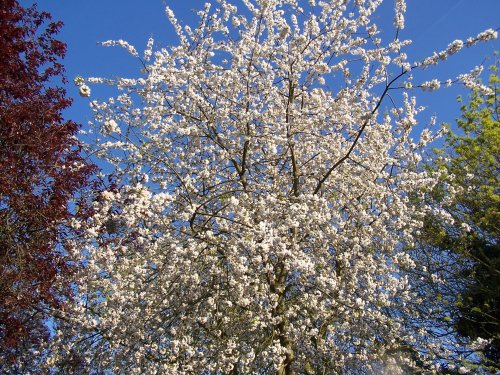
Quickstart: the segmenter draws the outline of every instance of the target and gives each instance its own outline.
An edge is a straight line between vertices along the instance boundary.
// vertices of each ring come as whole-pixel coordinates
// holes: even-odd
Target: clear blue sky
[[[188,0],[46,0],[39,2],[39,9],[49,11],[55,19],[62,20],[65,24],[59,38],[68,44],[68,53],[64,62],[69,80],[68,94],[75,99],[72,107],[64,115],[84,125],[91,116],[87,99],[80,98],[72,81],[76,75],[110,77],[117,75],[135,77],[139,75],[140,63],[121,48],[106,48],[98,45],[97,42],[113,39],[123,39],[133,44],[141,54],[150,36],[154,37],[156,46],[165,46],[176,44],[176,38],[164,12],[166,3],[174,10],[178,19],[189,23],[196,19],[191,10],[201,8],[206,1]],[[407,22],[406,27],[400,34],[402,38],[410,38],[415,42],[407,52],[412,62],[443,49],[456,38],[465,39],[489,28],[500,28],[500,0],[408,0]],[[429,70],[430,77],[435,75],[444,81],[470,69],[483,61],[486,56],[492,56],[495,50],[500,51],[500,41],[496,40],[463,51],[449,60],[437,70],[433,69]],[[460,114],[455,98],[459,95],[467,92],[456,88],[443,89],[436,93],[426,94],[416,93],[420,104],[425,104],[428,108],[423,117],[423,121],[433,115],[438,115],[438,122],[452,122]],[[381,26],[389,29],[392,25],[392,11],[394,0],[386,0],[376,22]],[[93,87],[92,99],[99,95],[99,90]],[[34,2],[29,0],[20,0],[21,4],[28,5]]]

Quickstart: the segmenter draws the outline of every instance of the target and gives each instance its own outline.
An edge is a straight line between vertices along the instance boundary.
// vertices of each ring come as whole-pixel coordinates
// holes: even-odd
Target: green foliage
[[[489,82],[489,86],[495,94],[486,96],[474,91],[470,98],[470,103],[461,105],[462,117],[458,121],[459,129],[463,131],[464,135],[449,134],[448,143],[454,152],[453,158],[448,169],[455,177],[455,185],[465,188],[464,192],[460,194],[457,201],[463,208],[458,208],[465,214],[464,218],[482,231],[478,235],[483,238],[491,236],[487,242],[493,241],[499,237],[498,223],[500,218],[499,206],[500,202],[500,196],[498,180],[499,176],[500,136],[499,117],[500,113],[499,102],[500,91],[499,87],[498,62],[492,69],[492,73]]]
[[[450,191],[457,191],[454,199],[448,207],[453,219],[453,225],[435,217],[428,217],[423,233],[423,243],[437,251],[451,250],[457,257],[461,265],[454,273],[460,287],[455,289],[453,319],[448,319],[460,335],[471,340],[479,338],[493,340],[483,353],[485,358],[482,364],[498,370],[500,358],[500,308],[499,304],[500,288],[500,259],[499,236],[500,206],[499,171],[500,141],[500,97],[499,60],[491,68],[488,86],[493,92],[487,93],[474,89],[465,102],[460,98],[462,117],[458,119],[456,132],[450,132],[446,139],[445,149],[435,150],[438,157],[430,169],[441,174],[445,183],[433,192],[433,199],[440,203],[445,202]]]

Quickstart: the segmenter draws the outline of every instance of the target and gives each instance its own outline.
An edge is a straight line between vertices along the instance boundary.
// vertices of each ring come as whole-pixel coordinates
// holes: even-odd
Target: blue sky
[[[111,39],[123,39],[134,45],[141,54],[149,37],[155,38],[155,45],[162,47],[176,44],[176,38],[164,12],[167,3],[174,11],[179,19],[191,24],[196,18],[191,10],[201,8],[206,1],[190,0],[45,0],[39,2],[39,9],[49,11],[55,20],[62,20],[65,25],[59,36],[68,46],[68,52],[64,62],[69,80],[68,94],[75,99],[73,105],[64,115],[84,125],[91,117],[87,99],[78,97],[77,89],[72,83],[73,78],[78,75],[86,77],[92,76],[111,77],[115,76],[138,77],[140,66],[139,62],[120,48],[105,48],[96,43]],[[488,28],[500,28],[500,0],[407,0],[406,28],[400,34],[402,38],[410,38],[415,42],[407,51],[411,61],[415,61],[443,49],[453,40],[458,38],[464,40]],[[449,60],[438,69],[432,69],[424,73],[430,78],[436,76],[443,81],[460,73],[467,72],[500,49],[500,41],[496,40],[463,51]],[[438,122],[452,122],[459,114],[459,108],[455,99],[457,95],[467,93],[462,89],[455,87],[428,94],[418,92],[419,103],[427,106],[427,110],[421,119],[425,122],[431,115],[437,115]],[[386,29],[392,28],[393,8],[394,0],[386,0],[378,16],[377,24]],[[93,88],[93,99],[101,93],[97,88]],[[21,4],[28,5],[34,2],[29,0],[20,0]]]

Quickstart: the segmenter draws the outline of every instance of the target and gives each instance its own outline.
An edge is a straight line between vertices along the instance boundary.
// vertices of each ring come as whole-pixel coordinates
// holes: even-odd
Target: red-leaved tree
[[[72,267],[65,254],[64,240],[70,233],[64,225],[75,214],[71,202],[88,185],[95,167],[85,161],[81,155],[80,145],[75,136],[79,126],[75,123],[62,118],[61,111],[69,106],[71,102],[63,88],[56,85],[64,82],[63,67],[59,61],[65,55],[66,45],[55,38],[61,26],[62,22],[51,22],[50,14],[38,11],[35,6],[24,8],[15,0],[0,0],[0,283],[0,363],[15,360],[18,354],[43,342],[48,336],[47,320],[51,309],[60,308],[71,295],[70,278]]]

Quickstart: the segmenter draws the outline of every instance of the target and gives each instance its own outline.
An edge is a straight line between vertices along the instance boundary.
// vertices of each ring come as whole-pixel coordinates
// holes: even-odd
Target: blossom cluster
[[[91,92],[91,91],[89,86],[85,84],[85,80],[83,77],[77,76],[74,80],[75,86],[76,84],[79,88],[79,95],[83,97],[89,97]]]

